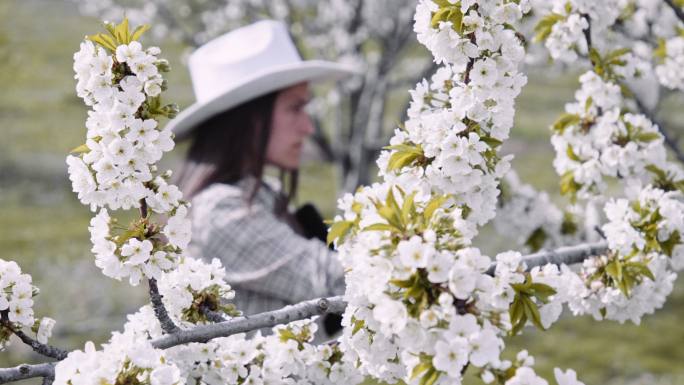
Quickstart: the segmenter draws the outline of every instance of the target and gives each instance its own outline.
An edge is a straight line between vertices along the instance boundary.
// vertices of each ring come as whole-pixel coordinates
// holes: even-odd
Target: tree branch
[[[677,6],[672,0],[664,0],[667,5],[673,10],[676,15],[680,20],[680,21],[684,22],[684,12],[681,7]]]
[[[8,317],[8,311],[4,310],[1,314],[1,321],[2,325],[14,334],[25,344],[31,347],[36,352],[44,356],[61,360],[65,358],[68,353],[61,349],[45,344],[38,342],[20,330],[15,329]]]
[[[583,244],[574,246],[564,247],[549,251],[540,252],[528,255],[522,258],[528,270],[538,266],[543,266],[547,264],[552,264],[559,265],[564,264],[568,265],[580,263],[589,257],[603,254],[609,249],[606,241]],[[487,274],[493,276],[496,268],[496,264],[494,264],[487,270]]]
[[[54,371],[55,363],[42,363],[40,364],[32,365],[24,364],[10,368],[4,368],[0,369],[0,384],[10,382],[39,377],[48,378],[54,378]]]
[[[170,334],[176,333],[181,331],[174,323],[170,318],[163,304],[162,300],[162,296],[159,292],[157,285],[156,279],[152,278],[148,279],[149,285],[149,292],[155,315],[160,322],[162,328],[165,333]]]
[[[206,342],[215,338],[224,337],[240,333],[273,326],[328,313],[339,314],[343,313],[346,306],[342,296],[316,299],[303,302],[277,310],[249,316],[234,318],[228,321],[215,324],[198,326],[192,329],[165,336],[151,342],[153,346],[160,349],[164,349],[183,344],[194,342]]]
[[[651,122],[658,126],[660,132],[663,136],[665,143],[672,151],[674,155],[679,162],[684,163],[684,153],[679,147],[676,139],[672,137],[670,133],[666,130],[663,124],[657,120],[653,113],[648,109],[638,97],[636,93],[632,92],[634,100],[640,113],[647,117]]]

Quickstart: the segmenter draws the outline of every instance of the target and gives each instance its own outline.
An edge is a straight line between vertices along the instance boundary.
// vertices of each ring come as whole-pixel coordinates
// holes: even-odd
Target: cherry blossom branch
[[[329,313],[334,314],[342,314],[347,305],[342,296],[309,300],[280,309],[250,316],[240,317],[209,325],[201,325],[188,330],[179,330],[157,339],[151,343],[155,348],[166,349],[183,344],[195,342],[203,343],[213,339],[250,331],[274,326]],[[581,263],[586,258],[604,253],[608,248],[606,242],[592,243],[560,248],[550,251],[534,253],[523,257],[528,269],[550,263],[559,265]],[[0,369],[0,384],[35,377],[54,378],[54,363],[44,363],[36,365],[22,365],[12,368]],[[495,264],[486,272],[493,276],[495,269]],[[212,312],[216,320],[222,317]]]
[[[589,243],[572,246],[564,247],[549,251],[535,253],[523,257],[523,262],[527,265],[527,269],[530,270],[534,267],[543,266],[547,264],[551,264],[560,265],[564,264],[568,265],[581,263],[586,259],[590,257],[600,255],[604,253],[608,250],[608,244],[604,241],[593,243]],[[493,275],[496,267],[495,264],[488,269],[487,274]]]
[[[664,139],[666,146],[670,148],[678,161],[684,163],[684,152],[680,149],[676,140],[671,136],[662,123],[658,121],[654,115],[643,103],[638,97],[636,93],[632,91],[633,99],[637,105],[639,112],[645,116],[658,127],[658,129]],[[587,14],[581,14],[587,21],[588,27],[583,31],[587,45],[587,50],[591,50],[592,45],[591,34],[591,17]],[[671,0],[665,0],[675,11],[680,18],[684,23],[684,12],[675,5],[673,4]],[[592,62],[592,66],[597,64]]]
[[[183,344],[194,342],[206,342],[215,338],[226,337],[231,335],[274,326],[312,317],[316,315],[322,315],[327,313],[340,314],[344,312],[346,304],[341,295],[336,297],[323,298],[306,301],[280,309],[249,316],[234,318],[228,321],[215,324],[198,326],[189,330],[185,330],[156,339],[151,343],[155,348],[164,349]]]
[[[677,6],[672,0],[664,0],[667,5],[671,8],[679,19],[683,22],[684,22],[684,12],[681,7]]]
[[[1,321],[2,325],[14,334],[25,344],[31,347],[36,352],[44,356],[61,360],[65,358],[68,353],[61,349],[45,344],[33,339],[22,331],[15,329],[8,317],[8,311],[6,310],[1,312]]]
[[[10,368],[4,368],[0,369],[0,384],[16,381],[32,378],[42,377],[45,379],[43,383],[45,384],[45,381],[49,381],[50,384],[54,378],[55,372],[55,363],[42,363],[33,365],[24,364]]]
[[[191,342],[205,342],[215,338],[226,337],[235,334],[273,326],[328,313],[337,314],[343,313],[346,306],[342,296],[339,296],[306,301],[277,310],[244,317],[234,318],[228,321],[210,325],[204,325],[163,337],[152,342],[156,348],[164,349]],[[608,250],[607,243],[603,241],[595,243],[584,244],[556,249],[551,251],[534,253],[526,256],[523,259],[529,269],[547,264],[573,264],[580,263],[589,257],[601,254]],[[494,275],[495,265],[486,272],[490,275]]]
[[[156,279],[151,278],[148,280],[149,284],[149,292],[155,315],[160,322],[162,329],[165,333],[170,334],[180,332],[181,329],[176,326],[169,316],[166,309],[163,304],[162,300],[162,296],[159,292],[157,285]]]

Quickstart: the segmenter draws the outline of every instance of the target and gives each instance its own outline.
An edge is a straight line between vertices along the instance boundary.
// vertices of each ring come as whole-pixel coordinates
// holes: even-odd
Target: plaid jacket
[[[191,243],[188,250],[191,256],[209,261],[214,257],[221,260],[227,272],[226,279],[236,292],[234,303],[246,315],[282,308],[286,305],[314,298],[344,294],[344,274],[335,252],[329,250],[324,243],[317,239],[306,239],[293,231],[289,226],[274,215],[274,208],[278,194],[276,189],[263,182],[249,208],[245,200],[256,180],[244,179],[235,185],[213,184],[192,199],[191,215],[193,223]]]

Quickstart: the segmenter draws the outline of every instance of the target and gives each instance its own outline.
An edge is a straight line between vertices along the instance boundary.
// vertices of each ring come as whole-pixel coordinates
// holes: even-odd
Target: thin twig
[[[681,7],[677,6],[672,0],[664,0],[667,5],[670,6],[676,15],[680,20],[680,21],[684,22],[684,12]]]
[[[658,127],[660,132],[664,139],[665,144],[670,148],[675,157],[679,162],[684,163],[684,152],[679,147],[676,139],[671,136],[669,132],[665,129],[663,124],[657,120],[657,119],[654,115],[644,104],[637,96],[636,92],[632,92],[634,100],[640,113],[647,117],[648,119]]]
[[[148,279],[149,285],[149,292],[155,315],[160,322],[162,329],[165,333],[170,334],[180,332],[180,330],[174,323],[169,316],[165,308],[162,300],[162,296],[159,292],[157,285],[156,279],[152,278]]]
[[[0,316],[2,325],[14,334],[25,344],[31,347],[36,352],[44,356],[61,360],[67,356],[68,352],[59,348],[42,343],[30,337],[21,330],[16,329],[8,317],[8,310],[2,311]]]
[[[210,321],[216,323],[227,321],[227,320],[221,313],[210,310],[208,306],[202,305],[201,304],[200,309],[201,313]]]
[[[608,251],[608,246],[606,241],[583,244],[579,245],[559,248],[554,250],[535,253],[523,257],[523,262],[526,264],[528,271],[535,267],[542,266],[549,264],[561,265],[563,264],[568,265],[580,263],[589,257],[601,255]],[[496,269],[496,264],[492,264],[486,273],[493,276]]]

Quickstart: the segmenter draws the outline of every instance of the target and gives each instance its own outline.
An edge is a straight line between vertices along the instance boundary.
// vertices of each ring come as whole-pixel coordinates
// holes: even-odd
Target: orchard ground
[[[133,288],[104,277],[93,264],[87,228],[91,215],[70,190],[64,159],[68,151],[81,143],[86,112],[74,89],[72,57],[83,35],[100,29],[99,21],[79,16],[74,4],[58,0],[4,0],[0,6],[0,83],[4,87],[0,97],[0,238],[1,258],[17,260],[24,272],[31,274],[42,293],[35,300],[36,315],[54,317],[57,321],[53,343],[69,349],[81,348],[86,339],[104,343],[110,331],[120,328],[126,314],[135,310],[147,300],[145,287]],[[644,319],[641,326],[594,321],[588,317],[578,318],[566,317],[546,332],[533,331],[513,340],[508,348],[511,354],[520,346],[529,346],[541,375],[549,376],[553,367],[574,368],[586,384],[638,385],[684,384],[684,329],[679,325],[684,316],[684,283],[680,280],[664,309]],[[558,76],[535,69],[517,104],[516,124],[507,151],[516,153],[514,166],[524,181],[557,196],[558,179],[551,165],[553,153],[547,127],[562,111],[564,103],[570,101],[577,84],[576,76]],[[329,219],[335,212],[335,180],[333,167],[310,159],[303,166],[299,203],[313,201]],[[169,41],[151,41],[148,35],[148,43],[159,44],[174,68],[168,77],[170,88],[168,97],[183,107],[193,102],[190,84],[181,60],[185,47]],[[0,358],[1,367],[42,360],[16,342]],[[509,247],[487,228],[479,238],[480,247],[491,254]],[[682,98],[670,97],[661,120],[676,122],[684,119],[684,111],[675,107],[682,104]],[[182,145],[165,158],[166,167],[174,168],[185,150]],[[406,94],[397,96],[397,103],[405,103]]]

